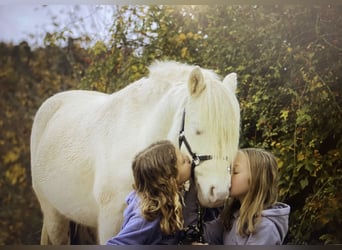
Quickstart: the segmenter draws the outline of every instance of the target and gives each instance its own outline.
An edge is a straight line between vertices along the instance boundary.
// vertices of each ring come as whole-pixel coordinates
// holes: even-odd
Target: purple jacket
[[[176,241],[177,239],[173,236],[169,236],[163,235],[160,229],[160,219],[158,218],[152,221],[148,221],[141,215],[141,211],[139,205],[140,199],[134,190],[126,198],[127,207],[124,212],[124,219],[123,224],[119,233],[111,239],[107,241],[106,245],[145,245],[168,244],[173,244],[169,241]]]
[[[290,209],[289,205],[279,202],[269,209],[267,209],[262,211],[262,217],[260,223],[256,229],[256,233],[252,234],[247,237],[241,237],[237,232],[237,220],[239,216],[238,210],[234,215],[234,220],[232,229],[228,231],[223,228],[222,222],[219,217],[212,221],[205,223],[204,230],[204,237],[209,244],[239,245],[281,245],[288,231],[288,224]]]
[[[237,232],[236,225],[237,227],[237,220],[239,216],[239,210],[234,215],[234,220],[232,229],[228,231],[224,229],[220,215],[214,219],[205,222],[203,226],[203,236],[205,241],[210,244],[239,245],[278,245],[282,244],[288,231],[288,224],[289,220],[290,206],[279,202],[270,208],[262,211],[262,217],[260,223],[256,229],[256,233],[252,234],[247,237],[241,237]],[[185,203],[186,205],[183,211],[185,220],[185,225],[193,225],[197,223],[197,202],[196,191],[193,185],[191,185],[190,190],[185,197]]]

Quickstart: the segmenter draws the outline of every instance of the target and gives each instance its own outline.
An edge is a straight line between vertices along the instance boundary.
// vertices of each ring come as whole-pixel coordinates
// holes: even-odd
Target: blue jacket
[[[123,224],[119,233],[111,239],[107,241],[106,245],[144,245],[167,244],[173,244],[173,241],[177,243],[177,238],[174,236],[167,236],[163,234],[160,229],[160,217],[152,221],[148,221],[142,216],[141,211],[139,205],[140,199],[134,190],[126,198],[127,207],[124,212],[124,219]]]

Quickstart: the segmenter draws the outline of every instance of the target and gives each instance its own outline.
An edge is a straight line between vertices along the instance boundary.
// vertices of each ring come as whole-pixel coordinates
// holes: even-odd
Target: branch
[[[327,40],[324,36],[325,35],[321,35],[319,34],[320,32],[320,27],[319,22],[320,18],[319,14],[317,14],[316,21],[316,25],[315,29],[317,37],[319,38],[328,45],[339,51],[342,51],[342,48],[339,47],[333,44]]]

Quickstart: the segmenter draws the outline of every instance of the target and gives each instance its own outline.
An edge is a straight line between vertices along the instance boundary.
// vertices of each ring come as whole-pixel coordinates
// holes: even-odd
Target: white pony
[[[178,138],[181,127],[183,111],[186,111],[184,122],[184,134],[193,151],[199,154],[210,155],[212,159],[205,161],[195,168],[195,178],[198,191],[198,199],[203,206],[210,207],[220,206],[229,193],[230,181],[229,167],[238,148],[240,120],[239,104],[234,93],[237,85],[236,74],[232,73],[226,76],[222,83],[218,76],[210,70],[170,61],[172,62],[156,62],[150,66],[150,73],[147,78],[143,78],[112,94],[77,90],[58,93],[45,101],[39,109],[34,119],[31,137],[31,162],[33,187],[41,206],[43,217],[41,244],[69,244],[69,220],[86,226],[97,228],[98,243],[103,244],[119,231],[122,221],[126,195],[131,191],[133,179],[131,171],[131,162],[136,153],[151,143],[161,139],[168,139],[178,145]],[[182,150],[188,152],[183,145]]]

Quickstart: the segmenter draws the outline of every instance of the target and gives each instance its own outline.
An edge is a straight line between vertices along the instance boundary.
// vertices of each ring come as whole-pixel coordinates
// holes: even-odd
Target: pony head
[[[223,205],[224,199],[228,198],[231,180],[230,171],[234,157],[238,149],[240,122],[240,110],[238,101],[235,95],[235,91],[237,86],[237,78],[236,73],[228,74],[222,82],[214,72],[196,67],[194,67],[190,74],[187,84],[188,90],[188,98],[185,107],[185,112],[183,125],[184,127],[183,134],[190,148],[183,144],[181,150],[197,156],[208,156],[206,160],[200,161],[198,165],[194,167],[194,174],[198,199],[201,205],[208,207],[217,207]]]

